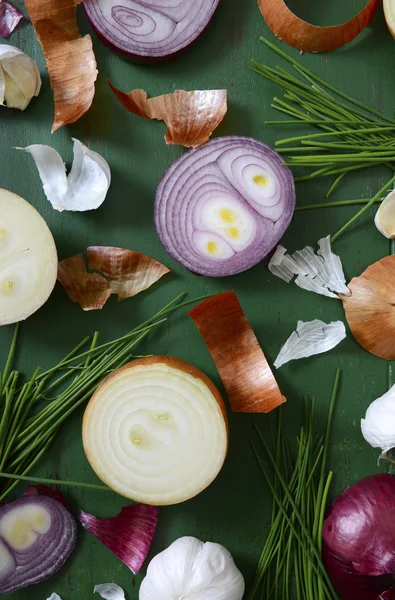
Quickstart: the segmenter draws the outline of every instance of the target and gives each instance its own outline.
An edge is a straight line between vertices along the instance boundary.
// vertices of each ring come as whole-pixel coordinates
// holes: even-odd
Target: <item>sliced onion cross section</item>
[[[203,32],[209,23],[218,5],[220,0],[85,0],[83,5],[91,25],[105,44],[114,50],[119,51],[130,59],[138,62],[160,60],[171,58],[191,45]]]
[[[260,141],[245,137],[229,136],[214,139],[200,148],[189,151],[171,165],[163,177],[157,189],[155,207],[155,223],[158,234],[168,253],[176,260],[194,273],[215,277],[232,275],[247,270],[261,261],[278,243],[291,220],[295,205],[295,189],[292,174],[278,154]]]
[[[43,305],[51,293],[55,285],[57,276],[57,253],[53,237],[43,218],[39,214],[30,204],[20,197],[6,190],[0,189],[0,326],[17,322],[26,319]]]
[[[221,395],[210,379],[195,367],[177,358],[158,356],[133,361],[110,375],[97,390],[88,404],[83,421],[83,442],[86,455],[92,467],[101,480],[121,495],[142,503],[156,505],[171,505],[190,499],[202,491],[215,479],[223,465],[227,451],[227,424],[224,404]]]

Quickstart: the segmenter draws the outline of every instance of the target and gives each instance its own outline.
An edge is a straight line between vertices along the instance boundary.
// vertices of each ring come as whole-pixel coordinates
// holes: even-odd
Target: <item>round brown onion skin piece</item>
[[[373,17],[381,0],[369,0],[368,4],[353,18],[348,22],[338,26],[322,27],[313,25],[299,18],[291,11],[283,0],[257,0],[260,10],[269,28],[281,41],[302,51],[316,53],[333,51],[349,43],[365,29]]]
[[[181,56],[186,52],[205,35],[207,27],[209,27],[221,1],[219,0],[217,6],[210,20],[200,34],[193,39],[190,43],[179,50],[168,55],[158,57],[141,55],[126,51],[120,48],[108,40],[100,30],[96,26],[93,20],[90,16],[85,2],[82,4],[88,20],[92,28],[103,44],[106,47],[126,60],[133,63],[150,66],[153,65],[158,65],[175,59]]]
[[[395,360],[395,255],[385,257],[367,268],[360,276],[352,279],[348,286],[351,292],[351,296],[341,296],[348,324],[354,337],[361,346],[374,355],[387,360]]]

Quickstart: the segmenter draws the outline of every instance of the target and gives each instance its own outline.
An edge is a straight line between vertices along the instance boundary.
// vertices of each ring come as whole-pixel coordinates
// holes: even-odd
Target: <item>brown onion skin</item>
[[[202,38],[211,24],[212,21],[215,16],[221,1],[219,0],[218,4],[208,24],[198,36],[189,44],[177,51],[168,55],[155,57],[156,56],[148,56],[135,54],[121,49],[111,42],[98,30],[89,16],[84,2],[82,3],[85,13],[90,25],[105,47],[117,54],[125,60],[133,63],[147,66],[158,65],[169,62],[179,57],[189,50],[192,46]]]

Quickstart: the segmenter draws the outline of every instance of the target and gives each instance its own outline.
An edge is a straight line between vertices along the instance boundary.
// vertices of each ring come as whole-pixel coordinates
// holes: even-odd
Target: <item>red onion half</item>
[[[295,205],[295,191],[293,178],[290,170],[282,165],[283,160],[276,152],[261,142],[247,137],[230,136],[217,138],[185,154],[166,171],[157,190],[155,206],[155,224],[159,237],[170,255],[192,272],[202,275],[217,277],[232,275],[247,270],[265,258],[280,240],[292,217]]]
[[[0,596],[39,582],[47,579],[62,567],[74,549],[76,542],[77,528],[75,520],[70,513],[60,502],[49,497],[38,495],[24,497],[0,508]]]
[[[143,61],[161,60],[171,58],[191,45],[203,32],[209,23],[219,3],[219,0],[85,0],[84,7],[88,18],[96,32],[106,44],[115,51],[119,51],[130,59],[138,62]]]
[[[393,588],[395,584],[395,477],[388,474],[382,474],[363,479],[347,489],[336,499],[331,507],[323,526],[323,539],[324,543],[323,554],[326,568],[335,588],[343,600],[393,600],[395,596]]]

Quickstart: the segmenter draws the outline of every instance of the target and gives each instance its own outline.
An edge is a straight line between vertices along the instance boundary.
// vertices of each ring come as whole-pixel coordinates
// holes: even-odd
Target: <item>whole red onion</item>
[[[332,504],[323,527],[323,555],[326,568],[334,586],[343,600],[395,600],[395,548],[395,478],[387,473],[366,478],[347,488]]]

